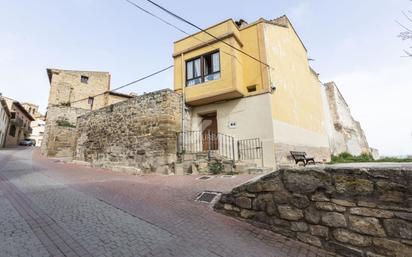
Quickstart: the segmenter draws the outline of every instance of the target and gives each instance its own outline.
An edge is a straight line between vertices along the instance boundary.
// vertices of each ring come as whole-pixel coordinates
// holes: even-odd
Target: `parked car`
[[[19,144],[19,145],[24,146],[33,146],[33,141],[30,139],[23,139]]]

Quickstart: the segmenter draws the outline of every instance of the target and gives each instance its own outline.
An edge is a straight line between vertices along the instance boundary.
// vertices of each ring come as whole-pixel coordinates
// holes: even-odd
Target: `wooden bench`
[[[313,157],[307,157],[305,152],[291,151],[290,152],[291,155],[295,161],[296,165],[297,164],[300,162],[302,162],[305,167],[308,164],[315,164],[315,161]]]

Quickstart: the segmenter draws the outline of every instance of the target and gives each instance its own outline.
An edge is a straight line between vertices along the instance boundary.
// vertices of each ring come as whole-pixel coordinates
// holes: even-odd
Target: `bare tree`
[[[403,40],[412,40],[412,11],[406,11],[408,12],[402,11],[403,16],[406,18],[405,24],[398,21],[395,21],[402,27],[403,31],[399,34],[399,37]],[[405,49],[404,51],[406,55],[405,57],[412,57],[412,52],[411,50],[407,50]],[[412,45],[410,48],[412,49]]]

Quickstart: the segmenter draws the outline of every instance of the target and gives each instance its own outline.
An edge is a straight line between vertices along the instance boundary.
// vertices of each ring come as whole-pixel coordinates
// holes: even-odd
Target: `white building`
[[[30,139],[32,139],[36,140],[36,146],[40,147],[42,143],[44,133],[45,129],[45,122],[43,117],[39,117],[41,118],[36,118],[36,120],[31,122],[32,133],[30,137]]]
[[[8,130],[9,124],[11,116],[9,109],[6,102],[3,98],[0,97],[0,148],[6,147],[5,146],[6,137]]]

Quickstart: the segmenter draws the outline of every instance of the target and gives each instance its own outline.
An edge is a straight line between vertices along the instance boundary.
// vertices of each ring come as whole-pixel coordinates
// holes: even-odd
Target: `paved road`
[[[238,220],[214,212],[209,205],[193,201],[203,190],[226,191],[252,177],[242,176],[234,178],[215,178],[205,181],[197,180],[192,176],[132,176],[104,170],[60,163],[43,158],[31,148],[0,149],[0,257],[29,256],[43,257],[50,256],[93,256],[97,257],[114,256],[177,256],[181,257],[224,256],[248,257],[285,256],[334,256],[318,249],[254,227]]]

